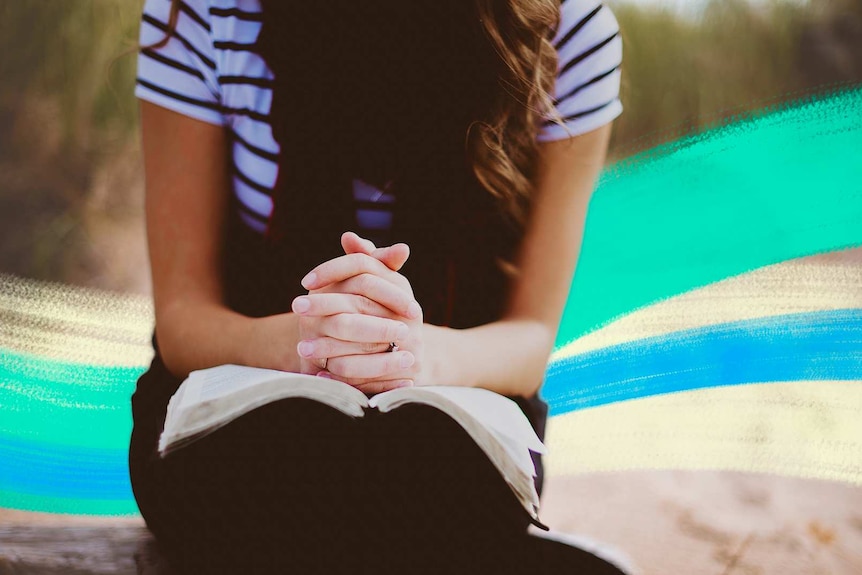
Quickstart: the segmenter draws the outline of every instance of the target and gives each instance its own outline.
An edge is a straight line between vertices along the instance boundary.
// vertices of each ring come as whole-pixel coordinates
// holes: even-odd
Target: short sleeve
[[[225,124],[221,103],[221,95],[209,15],[208,0],[186,0],[181,2],[175,32],[163,46],[153,48],[167,36],[172,0],[146,0],[143,13],[140,34],[140,43],[143,48],[138,56],[138,74],[135,94],[139,98],[196,119],[221,126]]]
[[[561,126],[550,120],[545,121],[538,137],[539,141],[549,141],[562,139],[586,133],[607,124],[621,114],[622,106],[619,97],[622,55],[622,42],[617,21],[610,9],[597,0],[562,0],[560,22],[553,41],[558,53],[558,71],[553,101],[557,111],[565,126]]]

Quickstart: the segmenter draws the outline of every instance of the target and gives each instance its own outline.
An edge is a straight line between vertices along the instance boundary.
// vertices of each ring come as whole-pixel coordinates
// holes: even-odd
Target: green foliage
[[[142,0],[0,0],[0,191],[0,269],[41,279],[68,280],[70,269],[79,265],[87,248],[89,230],[85,222],[97,174],[121,162],[136,148],[137,107],[133,97],[136,41]]]
[[[0,98],[0,107],[4,116],[14,116],[26,109],[29,100],[50,99],[60,110],[57,127],[64,151],[72,149],[97,151],[105,137],[116,137],[111,132],[133,133],[136,119],[134,100],[132,96],[135,62],[133,52],[122,57],[123,52],[135,48],[141,2],[133,0],[0,0],[0,77],[4,78]]]
[[[612,157],[623,157],[665,141],[718,124],[731,117],[753,113],[811,93],[827,84],[862,82],[862,3],[858,0],[820,0],[804,3],[773,0],[769,3],[752,4],[742,0],[711,0],[700,19],[685,18],[667,9],[642,7],[619,1],[613,5],[624,39],[623,98],[625,113],[617,123],[612,146]],[[818,73],[835,67],[835,59],[850,60],[849,66],[826,73]],[[850,27],[851,33],[840,34],[834,29]]]

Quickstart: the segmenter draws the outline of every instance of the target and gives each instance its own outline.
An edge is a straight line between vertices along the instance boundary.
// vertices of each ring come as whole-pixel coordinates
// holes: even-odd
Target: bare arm
[[[411,380],[417,385],[453,385],[483,387],[503,394],[529,396],[540,386],[559,324],[580,251],[587,208],[598,175],[604,163],[610,132],[610,124],[587,134],[542,146],[534,207],[518,256],[521,273],[514,282],[506,313],[499,321],[464,330],[424,324],[421,317],[400,317],[409,327],[408,337],[397,342],[405,354],[413,355],[416,360],[402,370],[390,365],[391,354],[378,352],[365,357],[343,357],[332,361],[327,367],[337,378],[359,386],[385,383],[398,379]],[[380,263],[374,261],[374,244],[345,236],[343,246],[347,255],[317,266],[303,284],[314,292],[332,285],[336,291],[363,293],[373,301],[377,297],[364,291],[362,285],[344,286],[346,278],[371,275],[394,276]],[[408,281],[399,274],[389,280],[412,295]]]
[[[190,118],[144,101],[141,106],[146,183],[146,217],[156,316],[156,332],[163,358],[168,369],[178,377],[184,377],[189,371],[226,363],[234,363],[299,372],[299,359],[296,353],[298,338],[298,322],[293,313],[252,320],[228,309],[224,304],[220,275],[221,236],[229,192],[227,137],[223,128]]]
[[[510,395],[531,396],[540,385],[555,338],[580,251],[587,208],[596,180],[605,160],[611,127],[607,125],[592,132],[569,139],[542,145],[533,214],[527,228],[519,255],[520,275],[514,284],[506,315],[499,321],[465,330],[457,330],[424,324],[424,337],[431,382],[442,385],[464,385],[482,387]]]

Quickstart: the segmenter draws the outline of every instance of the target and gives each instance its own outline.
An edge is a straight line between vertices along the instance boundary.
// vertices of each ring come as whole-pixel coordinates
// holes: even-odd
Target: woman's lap
[[[143,515],[158,541],[175,560],[205,560],[231,571],[230,562],[248,572],[253,563],[303,572],[331,572],[361,565],[389,564],[395,572],[420,565],[453,568],[458,564],[515,551],[529,520],[507,485],[469,436],[451,418],[429,406],[407,405],[389,413],[368,412],[364,418],[353,419],[312,400],[292,399],[276,402],[245,415],[208,436],[160,460],[155,454],[155,432],[137,423],[131,452],[133,488]]]

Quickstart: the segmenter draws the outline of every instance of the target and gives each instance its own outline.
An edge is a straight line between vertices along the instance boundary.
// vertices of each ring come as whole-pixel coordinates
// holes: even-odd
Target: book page
[[[373,397],[369,403],[373,408],[382,403],[391,404],[391,408],[395,408],[395,401],[399,405],[411,400],[412,391],[438,395],[454,403],[466,411],[484,426],[535,452],[544,454],[546,450],[544,445],[538,437],[524,414],[515,402],[506,397],[486,389],[449,386],[429,386],[418,388],[405,388],[393,390]]]
[[[233,365],[224,365],[193,372],[181,385],[168,404],[164,428],[159,441],[159,450],[162,455],[207,434],[256,408],[278,400],[293,397],[307,398],[330,406],[349,416],[362,417],[369,401],[363,392],[343,382],[303,374]]]
[[[190,405],[216,400],[236,393],[248,388],[252,388],[271,381],[283,381],[287,384],[325,388],[330,393],[335,392],[340,396],[362,405],[368,401],[363,393],[352,387],[344,384],[332,385],[332,381],[310,375],[259,368],[227,364],[211,368],[191,372],[188,378],[183,385],[186,389],[177,407],[181,408]]]
[[[247,367],[235,365],[223,365],[218,367],[190,372],[188,380],[189,388],[189,398],[185,403],[193,403],[208,401],[229,395],[243,388],[252,387],[266,381],[285,377],[286,373],[274,370]],[[196,393],[192,394],[193,389]]]

